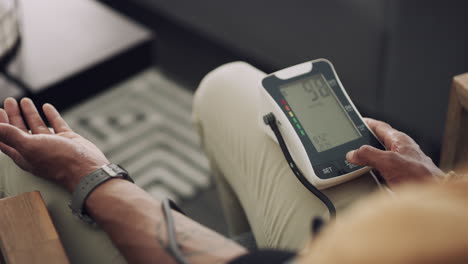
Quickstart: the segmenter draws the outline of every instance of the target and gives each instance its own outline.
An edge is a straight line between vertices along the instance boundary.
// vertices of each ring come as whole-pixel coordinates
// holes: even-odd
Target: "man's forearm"
[[[154,199],[139,187],[124,180],[111,180],[98,187],[88,198],[86,204],[87,211],[107,233],[113,242],[130,263],[174,263],[173,259],[166,250],[167,242],[167,232],[161,202]],[[244,248],[188,218],[173,211],[178,242],[189,263],[223,263],[246,252]]]

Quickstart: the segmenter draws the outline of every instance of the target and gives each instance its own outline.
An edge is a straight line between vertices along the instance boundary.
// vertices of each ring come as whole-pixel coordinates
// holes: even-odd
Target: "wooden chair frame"
[[[468,72],[454,77],[450,93],[445,130],[442,146],[440,162],[440,167],[443,171],[447,172],[452,170],[457,171],[468,168]]]
[[[0,248],[1,250],[0,263],[53,263],[55,264],[70,263],[49,214],[41,194],[37,191],[35,191],[11,197],[0,199]]]

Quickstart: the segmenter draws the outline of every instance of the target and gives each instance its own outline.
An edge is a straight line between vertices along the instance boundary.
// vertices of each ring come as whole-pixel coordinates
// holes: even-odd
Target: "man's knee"
[[[230,81],[234,81],[241,76],[243,72],[248,71],[253,69],[258,70],[246,62],[238,61],[237,62],[233,62],[225,64],[216,68],[207,74],[202,80],[197,90],[196,94],[203,93],[207,90],[216,89],[223,89],[227,84],[227,87]]]
[[[231,89],[236,89],[239,80],[245,76],[250,72],[256,72],[260,71],[249,64],[245,62],[238,61],[225,64],[213,70],[206,75],[202,80],[198,88],[195,93],[194,102],[194,112],[198,111],[202,105],[208,104],[210,100],[222,100],[221,96],[227,94],[226,92]]]
[[[202,135],[202,130],[201,121],[206,119],[206,113],[209,113],[213,110],[219,111],[220,109],[216,105],[224,105],[220,102],[230,99],[224,97],[229,94],[229,89],[236,89],[236,80],[247,71],[257,70],[247,63],[238,61],[240,62],[231,62],[216,68],[207,74],[202,80],[195,93],[193,101],[192,120],[199,135]],[[204,109],[208,109],[211,111],[204,111]]]
[[[193,104],[193,121],[196,123],[203,123],[202,121],[210,118],[215,112],[218,116],[223,113],[228,113],[237,112],[239,105],[233,102],[245,101],[246,99],[254,100],[256,93],[256,87],[265,75],[265,73],[245,62],[233,62],[221,66],[215,69],[206,75],[201,82],[195,94]]]

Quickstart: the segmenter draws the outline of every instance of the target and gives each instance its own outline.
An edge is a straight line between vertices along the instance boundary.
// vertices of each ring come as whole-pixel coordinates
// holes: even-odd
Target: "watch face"
[[[103,166],[102,168],[109,176],[114,177],[118,176],[119,172],[115,170],[115,169],[108,165]]]
[[[116,176],[122,177],[127,180],[133,183],[134,183],[134,181],[130,176],[127,170],[124,169],[124,168],[117,164],[112,164],[108,166],[116,173]]]

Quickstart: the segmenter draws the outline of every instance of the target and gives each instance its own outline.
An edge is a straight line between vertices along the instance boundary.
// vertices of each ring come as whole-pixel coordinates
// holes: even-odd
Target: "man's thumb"
[[[350,163],[357,165],[366,166],[370,166],[376,168],[380,160],[380,162],[385,158],[386,152],[375,148],[371,146],[367,145],[362,145],[359,149],[351,151],[347,153],[346,158]]]
[[[1,142],[17,150],[22,148],[26,142],[26,136],[25,132],[18,128],[9,124],[1,123],[0,124],[0,142]]]

